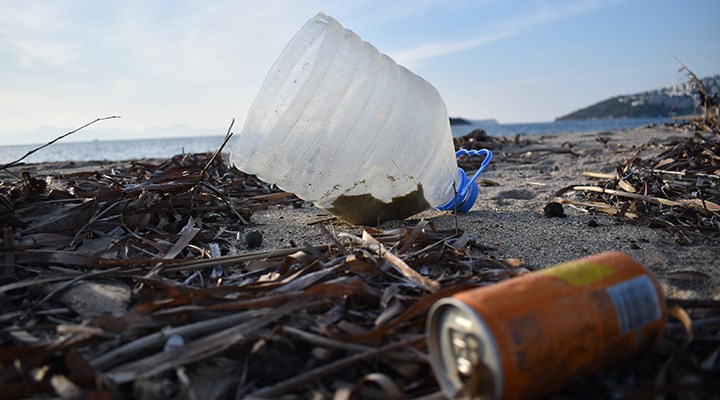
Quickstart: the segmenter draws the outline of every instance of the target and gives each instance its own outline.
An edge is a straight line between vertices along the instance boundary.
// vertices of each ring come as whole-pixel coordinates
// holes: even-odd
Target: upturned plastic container
[[[249,112],[243,129],[232,149],[231,160],[235,167],[308,201],[349,223],[373,225],[391,219],[401,219],[430,208],[470,210],[477,195],[476,177],[492,156],[488,150],[464,152],[463,154],[485,155],[484,164],[471,180],[458,169],[446,107],[438,91],[425,80],[395,62],[329,16],[319,13],[307,22],[293,38],[272,66]]]

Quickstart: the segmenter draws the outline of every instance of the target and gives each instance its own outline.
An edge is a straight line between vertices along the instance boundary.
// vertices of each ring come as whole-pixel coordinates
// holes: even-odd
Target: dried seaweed
[[[454,138],[453,140],[455,149],[478,150],[485,148],[485,149],[496,150],[500,149],[506,145],[525,146],[536,143],[525,135],[517,134],[511,139],[500,136],[490,136],[482,129],[476,129],[463,136]]]
[[[482,129],[476,129],[463,136],[454,138],[453,141],[455,149],[476,150],[487,149],[495,151],[502,149],[506,145],[513,145],[521,147],[536,143],[524,136],[518,134],[512,140],[505,137],[490,136]],[[471,157],[464,155],[458,159],[458,166],[468,171],[478,169],[483,160],[476,157]]]
[[[335,392],[334,382],[342,382],[360,392],[376,385],[409,393],[430,393],[438,390],[423,355],[423,315],[436,299],[480,283],[482,276],[495,281],[527,270],[498,263],[485,265],[465,255],[472,242],[466,238],[459,244],[455,232],[436,231],[427,223],[388,232],[367,230],[361,238],[345,233],[335,236],[323,227],[330,244],[251,253],[244,250],[240,238],[253,212],[274,205],[297,206],[301,201],[241,172],[226,167],[221,157],[187,153],[162,162],[135,162],[101,171],[35,177],[28,168],[19,180],[2,182],[4,236],[1,249],[5,260],[0,295],[3,302],[0,388],[10,397],[77,394],[118,397],[151,397],[160,393],[187,394],[196,386],[194,372],[216,362],[229,362],[239,369],[219,398],[233,392],[240,394]],[[64,355],[72,353],[84,369],[84,379],[77,378]],[[382,375],[376,375],[372,365],[382,365]],[[275,365],[278,360],[288,361],[292,367]],[[323,378],[326,384],[308,384],[312,380]],[[132,296],[121,297],[113,289]]]
[[[681,62],[680,72],[686,73],[690,84],[694,91],[693,99],[696,105],[700,110],[700,115],[688,122],[687,127],[693,130],[704,131],[710,131],[720,135],[720,105],[718,102],[718,93],[713,94],[709,93],[702,80],[698,78],[696,74]]]
[[[616,215],[629,221],[672,230],[689,240],[689,236],[698,236],[712,240],[720,240],[720,133],[715,133],[711,138],[696,132],[693,137],[666,144],[669,148],[655,157],[644,160],[638,155],[617,168],[615,174],[585,174],[591,177],[605,178],[604,182],[595,186],[576,185],[563,189],[556,194],[560,196],[570,191],[581,192],[589,203],[560,198],[564,202],[584,206],[594,210]]]
[[[428,363],[424,339],[425,315],[434,301],[457,292],[527,273],[530,269],[515,259],[505,261],[482,257],[482,246],[461,230],[441,231],[426,221],[390,230],[366,229],[361,236],[351,232],[334,233],[320,225],[328,243],[252,252],[242,243],[241,234],[251,227],[251,213],[271,206],[292,207],[303,204],[295,197],[226,166],[220,156],[187,154],[156,162],[136,162],[100,171],[38,177],[28,170],[18,180],[1,182],[4,274],[0,277],[0,390],[5,398],[241,398],[245,397],[334,398],[388,398],[439,397],[437,384]],[[675,304],[687,308],[692,339],[680,322],[671,324],[659,349],[617,367],[576,382],[560,398],[588,398],[588,392],[617,397],[647,387],[671,392],[688,389],[688,379],[708,385],[718,368],[716,345],[717,320],[705,311],[720,307],[715,301],[702,304]]]

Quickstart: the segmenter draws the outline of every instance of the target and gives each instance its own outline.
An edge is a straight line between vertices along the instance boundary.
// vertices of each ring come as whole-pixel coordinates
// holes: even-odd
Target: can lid
[[[468,178],[464,170],[458,167],[458,172],[460,181],[456,188],[456,195],[446,203],[436,207],[437,210],[444,211],[457,209],[458,212],[468,212],[474,204],[477,198],[478,192],[477,177],[482,173],[489,163],[492,157],[492,153],[489,149],[471,150],[461,149],[456,152],[456,159],[463,155],[474,156],[485,156],[480,166],[471,178]]]
[[[444,298],[435,303],[429,313],[426,332],[431,363],[437,380],[447,398],[463,398],[496,399],[502,397],[503,387],[503,375],[497,346],[494,336],[480,315],[463,302],[452,298]]]

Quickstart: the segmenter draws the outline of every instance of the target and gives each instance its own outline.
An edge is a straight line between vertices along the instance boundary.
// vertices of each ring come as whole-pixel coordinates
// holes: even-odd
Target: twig
[[[79,131],[80,130],[97,122],[110,119],[119,118],[121,116],[110,116],[106,117],[98,118],[72,131],[68,132],[45,144],[30,151],[20,158],[7,164],[0,166],[0,170],[1,170],[13,167],[20,163],[23,160],[34,153],[46,147],[47,147],[64,138]]]
[[[169,337],[173,335],[178,335],[188,338],[194,337],[200,334],[227,328],[236,324],[268,314],[269,309],[259,309],[228,315],[185,325],[173,328],[165,329],[134,340],[97,357],[97,358],[90,360],[90,364],[96,368],[102,370],[109,368],[124,361],[136,354],[154,347],[158,347]]]
[[[518,157],[522,156],[528,153],[535,153],[546,152],[560,154],[571,154],[576,157],[580,157],[581,155],[571,149],[563,148],[530,148],[518,153],[512,153],[507,155],[507,158]]]
[[[330,216],[318,220],[307,223],[308,227],[309,226],[326,223],[326,222],[330,222],[338,219],[334,216]]]
[[[456,181],[453,181],[453,188],[454,194],[456,201],[453,202],[453,211],[455,226],[455,235],[458,235],[459,229],[458,212],[457,207],[458,209],[457,200],[458,191],[457,193]]]
[[[616,176],[616,174],[604,173],[585,171],[582,175],[586,177],[592,178],[605,179],[614,179]]]
[[[234,117],[229,126],[222,144],[213,154],[207,162],[199,174],[199,178],[192,190],[193,195],[191,198],[191,204],[194,203],[195,194],[199,192],[204,183],[205,179],[205,174],[216,158],[220,155],[222,150],[233,135],[231,131],[235,121]],[[226,201],[226,203],[231,212],[235,214],[244,225],[249,223],[235,210],[230,201]]]
[[[208,183],[202,181],[205,174],[203,174],[200,181],[198,185],[202,184],[205,188],[214,193],[226,204],[227,209],[229,209],[241,223],[245,225],[249,225],[249,221],[246,220],[237,210],[233,204],[232,200],[225,195],[219,190]],[[196,186],[196,189],[200,187]],[[197,207],[194,208],[197,209]]]
[[[224,256],[213,259],[194,260],[181,263],[163,269],[164,272],[176,272],[206,268],[215,266],[231,264],[244,262],[252,260],[267,259],[286,256],[297,252],[298,248],[283,248],[266,251],[236,255]],[[325,251],[331,246],[326,244],[324,245],[313,246],[318,250]]]
[[[322,234],[330,240],[330,244],[334,245],[343,255],[348,255],[350,254],[346,248],[339,242],[337,236],[329,231],[324,225],[320,225],[320,230]]]
[[[231,131],[235,121],[235,119],[233,118],[228,129],[225,137],[223,142],[219,148],[215,152],[208,161],[202,170],[200,174],[203,178],[206,172],[211,165],[221,152],[230,139],[234,135]]]
[[[350,352],[360,352],[372,350],[372,347],[364,345],[346,342],[347,341],[335,340],[299,329],[291,326],[283,326],[282,330],[292,335],[294,335],[308,342],[318,346],[340,349]]]
[[[69,246],[69,247],[74,249],[81,237],[81,234],[99,219],[109,212],[111,210],[117,206],[130,201],[128,200],[124,200],[116,203],[112,203],[107,207],[94,214],[85,225],[78,230]]]
[[[416,284],[426,290],[433,293],[437,291],[440,287],[439,282],[424,276],[420,274],[405,263],[402,259],[390,252],[379,242],[373,243],[374,238],[368,235],[372,240],[366,240],[350,234],[340,232],[339,237],[344,237],[359,245],[364,246],[374,252],[387,261],[393,266],[395,270],[399,272],[408,280]]]
[[[720,211],[720,206],[708,201],[703,201],[699,199],[685,200],[681,200],[677,201],[622,191],[593,186],[575,186],[571,189],[579,191],[588,191],[602,193],[644,201],[647,201],[652,203],[674,207],[688,207],[703,211],[703,210]]]
[[[720,175],[712,174],[708,174],[699,172],[683,170],[679,171],[666,170],[653,168],[638,168],[638,170],[643,171],[654,173],[674,175],[681,176],[687,176],[692,178],[697,177],[705,177],[715,179],[720,179]]]
[[[107,269],[105,270],[93,271],[74,277],[70,281],[66,282],[53,290],[43,298],[37,302],[37,305],[41,305],[57,294],[65,290],[74,284],[80,281],[93,277],[105,275],[114,273],[120,270],[119,266],[114,268]]]
[[[277,397],[294,389],[310,382],[314,382],[324,377],[363,360],[381,355],[386,352],[418,344],[423,342],[425,338],[424,335],[406,340],[392,343],[377,349],[370,350],[350,356],[316,368],[302,374],[278,383],[260,389],[250,394],[250,398],[272,398]]]
[[[132,381],[138,378],[145,378],[153,376],[173,368],[211,357],[235,345],[249,340],[249,336],[263,327],[308,305],[308,302],[294,302],[283,305],[264,315],[249,319],[241,323],[234,325],[171,350],[153,354],[114,368],[104,375],[117,383],[124,383]]]

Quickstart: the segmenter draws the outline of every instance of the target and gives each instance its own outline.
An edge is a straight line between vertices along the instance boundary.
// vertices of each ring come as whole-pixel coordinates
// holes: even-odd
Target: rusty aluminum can
[[[607,252],[544,269],[493,285],[469,290],[438,301],[430,310],[427,323],[427,339],[431,362],[441,388],[448,398],[507,399],[535,398],[561,389],[574,375],[586,375],[600,368],[614,364],[653,343],[662,333],[668,315],[660,286],[648,270],[625,253]]]

